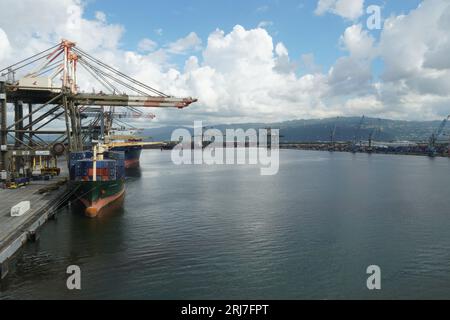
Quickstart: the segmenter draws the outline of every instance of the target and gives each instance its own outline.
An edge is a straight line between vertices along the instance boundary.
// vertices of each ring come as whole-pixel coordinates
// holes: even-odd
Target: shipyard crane
[[[132,111],[126,111],[124,112],[104,112],[110,117],[113,119],[155,119],[156,115],[152,113],[147,113]],[[102,113],[104,111],[98,110],[100,111],[94,111],[82,112],[81,115],[83,117],[95,117]]]
[[[86,106],[100,108],[106,107],[147,108],[174,108],[183,109],[198,100],[191,97],[176,97],[169,95],[123,73],[105,62],[91,55],[79,47],[73,42],[63,39],[60,43],[9,66],[0,69],[0,77],[7,77],[7,81],[0,81],[0,100],[15,104],[15,112],[14,123],[10,125],[3,121],[0,133],[0,145],[7,145],[7,137],[13,137],[17,147],[32,149],[39,146],[49,148],[55,143],[67,143],[69,151],[78,151],[83,150],[84,138],[84,128],[93,128],[99,123],[100,119],[96,118],[88,125],[82,123],[82,111]],[[44,127],[58,119],[63,119],[65,123],[65,130],[51,130]],[[38,135],[58,135],[57,139],[49,143],[41,139]],[[86,83],[89,79],[94,80],[96,87],[92,92],[88,92]],[[8,158],[6,152],[2,152],[1,159],[2,168],[7,167]],[[6,114],[6,105],[1,102],[1,114]],[[124,119],[131,115],[117,115],[117,119]],[[30,111],[26,113],[22,111],[27,104]]]
[[[193,134],[191,137],[194,144],[198,143],[199,148],[200,147],[205,148],[213,142],[212,136],[206,135],[207,130],[214,129],[212,126],[208,127],[203,126],[201,129],[202,130],[201,134],[197,135]],[[197,139],[201,140],[198,142]]]
[[[77,105],[106,106],[166,107],[185,108],[198,100],[190,97],[182,98],[177,98],[166,94],[127,75],[110,66],[103,61],[94,57],[80,48],[73,42],[63,39],[60,44],[52,47],[40,53],[0,70],[0,76],[9,76],[14,75],[20,70],[35,63],[39,62],[40,64],[24,75],[21,79],[10,84],[11,90],[30,89],[48,91],[55,93],[63,91],[70,96],[67,97]],[[108,92],[88,93],[81,92],[78,81],[80,66]],[[54,86],[52,81],[59,76],[62,82],[62,87]]]
[[[382,131],[381,120],[382,119],[378,119],[377,123],[378,125],[373,128],[369,135],[368,142],[368,152],[372,152],[373,150],[373,140],[377,133],[379,133]]]
[[[428,148],[428,155],[431,157],[435,157],[437,153],[437,150],[436,145],[439,138],[442,135],[447,123],[450,119],[450,115],[444,119],[436,130],[432,134],[429,139]]]
[[[275,129],[271,127],[267,127],[263,129],[266,130],[267,134],[266,139],[266,145],[268,149],[272,149],[272,138],[275,137],[276,137],[277,141],[276,142],[278,146],[280,142],[279,139],[281,139],[285,137],[284,135],[280,134],[281,129]],[[279,134],[278,137],[272,135],[272,130],[278,130]],[[258,142],[258,146],[261,146],[261,143],[258,137],[257,136]]]
[[[115,107],[110,108],[109,110],[105,110],[105,106],[100,108],[85,108],[81,109],[81,118],[95,118],[94,122],[97,128],[100,127],[100,136],[103,137],[112,129],[115,121],[120,125],[126,124],[121,120],[128,119],[137,119],[152,120],[156,118],[156,115],[152,113],[145,113],[135,108],[131,107],[127,107],[128,111],[116,111]]]
[[[360,143],[360,135],[362,128],[364,124],[365,118],[365,116],[363,115],[360,121],[356,131],[355,132],[354,138],[352,144],[352,148],[351,148],[353,153],[356,153],[357,149],[358,140]]]
[[[337,128],[337,124],[336,122],[330,132],[330,147],[329,151],[335,151],[335,147],[336,143],[335,139],[336,135]]]
[[[156,117],[156,115],[152,113],[129,112],[115,112],[111,114],[111,115],[113,119],[155,119]]]

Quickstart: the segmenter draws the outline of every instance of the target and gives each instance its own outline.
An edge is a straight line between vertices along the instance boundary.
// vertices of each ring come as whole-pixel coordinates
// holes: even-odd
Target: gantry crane
[[[10,159],[23,151],[30,154],[47,150],[51,150],[54,145],[67,145],[69,151],[78,151],[83,150],[85,131],[95,127],[101,120],[96,118],[88,124],[82,122],[81,112],[85,107],[101,109],[105,107],[148,108],[174,108],[183,109],[198,100],[190,97],[181,98],[170,96],[123,73],[89,54],[80,48],[73,42],[64,39],[60,43],[12,65],[0,69],[0,77],[7,77],[7,81],[0,81],[0,154],[0,170],[11,170]],[[88,93],[82,91],[83,86],[80,81],[92,77],[103,89]],[[54,126],[48,128],[49,124],[55,120],[63,118],[65,123],[65,130],[56,130]],[[14,122],[9,125],[7,114],[7,103],[14,103]],[[15,147],[8,145],[8,137],[14,139]],[[60,85],[53,85],[57,80],[61,81]],[[28,113],[23,110],[28,104]],[[55,136],[57,139],[49,139],[48,136]],[[45,140],[40,137],[46,135]]]
[[[442,135],[447,123],[450,119],[450,115],[444,119],[436,130],[432,134],[429,139],[428,146],[428,155],[431,157],[435,157],[437,154],[437,150],[436,145],[439,138]]]
[[[330,147],[329,151],[333,152],[334,150],[335,152],[336,142],[336,136],[337,128],[337,124],[336,122],[330,132]]]
[[[377,134],[381,132],[382,130],[381,119],[378,119],[377,121],[377,125],[373,128],[369,135],[368,140],[368,150],[366,150],[370,153],[373,152],[373,140]]]
[[[352,146],[351,151],[354,153],[356,153],[358,148],[358,141],[361,146],[360,135],[361,131],[364,124],[365,118],[365,116],[363,115],[355,132],[354,138],[352,142]]]
[[[104,137],[113,129],[114,125],[114,121],[118,122],[120,126],[128,125],[121,120],[130,119],[135,119],[152,120],[156,118],[156,115],[152,113],[145,113],[141,111],[134,108],[128,107],[131,110],[125,111],[115,111],[115,106],[107,110],[106,111],[104,107],[100,108],[86,108],[81,111],[81,118],[96,118],[93,122],[94,126],[91,130],[88,130],[88,134],[93,134],[93,131],[100,131],[95,133],[97,137]],[[96,127],[99,130],[95,130]]]

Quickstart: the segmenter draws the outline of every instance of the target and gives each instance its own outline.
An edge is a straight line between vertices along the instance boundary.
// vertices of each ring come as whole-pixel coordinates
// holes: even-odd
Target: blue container
[[[122,179],[125,175],[125,153],[120,151],[121,152],[112,151],[108,151],[104,153],[104,160],[97,160],[96,165],[97,169],[106,169],[107,173],[107,178],[110,180]],[[76,180],[82,180],[89,175],[89,171],[93,168],[93,162],[92,157],[93,155],[91,151],[84,152],[71,153],[70,158],[69,167],[70,165],[70,175],[71,179]],[[100,181],[104,178],[97,174],[97,180]],[[89,180],[92,180],[92,177],[89,177]]]

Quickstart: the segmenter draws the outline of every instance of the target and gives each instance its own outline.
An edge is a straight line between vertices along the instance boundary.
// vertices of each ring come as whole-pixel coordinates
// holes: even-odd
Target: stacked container
[[[124,162],[125,156],[123,152],[113,152],[109,151],[104,153],[104,160],[96,160],[96,181],[112,181],[124,178],[125,174],[125,166]],[[93,181],[93,167],[92,152],[78,152],[70,154],[69,169],[70,167],[70,178],[74,181]]]

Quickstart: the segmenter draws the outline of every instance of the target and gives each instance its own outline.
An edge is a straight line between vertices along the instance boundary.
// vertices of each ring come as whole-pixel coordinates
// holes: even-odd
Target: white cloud
[[[280,43],[274,46],[272,39],[265,29],[258,29],[246,30],[241,26],[237,26],[228,34],[218,29],[210,35],[204,49],[202,62],[196,57],[190,57],[185,65],[184,72],[174,75],[172,85],[181,92],[188,92],[199,98],[202,103],[192,109],[195,113],[200,112],[210,120],[218,122],[238,122],[256,120],[275,121],[288,119],[299,116],[311,117],[312,115],[319,116],[324,114],[320,102],[320,96],[324,89],[324,83],[325,77],[321,75],[309,75],[299,78],[294,73],[281,73],[276,67],[280,57],[288,57],[288,52],[285,46]]]
[[[330,94],[333,96],[340,96],[357,95],[372,94],[373,89],[372,82],[373,76],[371,66],[372,61],[376,55],[376,49],[374,46],[374,38],[369,35],[367,31],[363,29],[361,24],[349,26],[339,40],[342,48],[348,52],[349,56],[338,58],[334,65],[330,69],[328,73],[328,83],[330,87]]]
[[[364,0],[319,0],[315,12],[318,15],[322,15],[328,12],[338,15],[346,19],[352,20],[356,20],[363,15],[364,5]]]
[[[446,0],[424,0],[418,8],[405,15],[392,16],[386,20],[378,42],[359,24],[348,27],[340,39],[341,47],[348,52],[349,56],[339,58],[328,74],[328,80],[329,90],[327,95],[328,103],[333,103],[345,114],[352,111],[388,117],[412,119],[435,119],[449,114],[450,96],[450,72],[448,60],[450,53],[448,28],[450,24],[450,6]],[[380,79],[376,83],[372,67],[373,59],[378,59],[384,64]]]
[[[449,28],[450,6],[447,0],[427,0],[422,2],[420,6],[406,15],[394,16],[385,21],[379,44],[379,53],[385,65],[380,86],[380,98],[384,105],[394,108],[412,116],[411,111],[414,104],[415,111],[420,110],[414,117],[428,116],[433,117],[438,117],[449,113],[450,97],[450,71],[448,61],[450,54],[450,48],[447,44],[450,40]],[[447,109],[442,108],[443,104],[447,104]],[[413,104],[411,98],[417,99]]]
[[[120,45],[124,30],[122,26],[108,23],[106,15],[98,14],[92,20],[85,18],[83,4],[77,0],[42,0],[38,4],[31,0],[1,0],[0,12],[11,12],[0,20],[0,66],[4,66],[49,47],[64,38],[76,41],[79,46],[108,64],[168,94],[179,96],[196,96],[200,101],[184,111],[156,110],[157,122],[187,122],[193,119],[202,119],[217,122],[278,121],[290,119],[362,114],[414,119],[436,118],[449,111],[450,71],[448,64],[449,22],[450,8],[447,0],[425,0],[420,7],[405,15],[389,17],[386,21],[379,40],[366,31],[362,24],[355,23],[344,31],[338,42],[344,51],[329,70],[323,72],[315,63],[313,54],[302,54],[302,75],[297,74],[287,46],[281,42],[277,43],[264,28],[246,29],[238,24],[230,31],[214,30],[204,44],[196,33],[192,32],[185,37],[160,48],[151,39],[144,39],[139,43],[137,52],[124,50]],[[333,12],[349,19],[356,17],[358,10],[350,9],[338,1],[319,1],[318,13]],[[380,80],[374,77],[372,67],[375,58],[385,63]],[[188,53],[183,69],[171,64],[171,57]],[[80,79],[84,90],[91,90],[97,83],[84,75]]]
[[[274,70],[275,70],[280,73],[290,73],[295,71],[295,64],[290,61],[289,54],[287,49],[284,44],[280,42],[280,43],[277,44],[275,48],[275,52],[277,56],[275,62]]]
[[[444,32],[447,36],[440,37],[438,41],[433,45],[429,49],[429,50],[425,55],[424,67],[428,68],[439,69],[450,69],[450,61],[449,57],[450,47],[450,37],[448,36],[448,30],[450,30],[450,3],[444,11],[439,20],[437,24],[437,28]]]
[[[138,50],[142,52],[151,52],[155,50],[158,46],[158,44],[154,41],[150,39],[146,38],[143,38],[138,44]]]
[[[258,24],[258,28],[267,28],[271,26],[273,26],[273,22],[271,21],[262,21]]]
[[[103,21],[98,19],[93,20],[89,20],[83,17],[83,3],[79,0],[43,0],[38,2],[31,0],[16,1],[14,0],[2,0],[0,3],[0,12],[9,12],[2,16],[0,23],[1,28],[5,31],[9,38],[12,47],[20,47],[24,49],[15,58],[20,58],[20,56],[29,56],[38,51],[60,41],[63,38],[73,39],[75,41],[83,43],[84,48],[91,50],[101,47],[111,49],[116,48],[123,34],[123,27],[121,26],[107,23],[106,18]]]
[[[105,23],[106,21],[106,14],[103,12],[99,11],[98,10],[95,14],[96,19],[100,21],[101,22]]]
[[[201,47],[202,41],[195,32],[190,32],[186,37],[179,39],[175,42],[171,43],[167,46],[167,51],[174,54],[184,54],[190,51],[196,51],[201,50]]]
[[[321,66],[316,64],[315,59],[315,57],[313,53],[308,53],[306,54],[302,54],[300,60],[300,66],[305,69],[304,70],[305,72],[310,73],[316,74],[321,72],[322,68]]]
[[[353,25],[347,28],[344,33],[340,38],[340,42],[344,49],[348,50],[352,57],[359,59],[368,59],[376,55],[376,48],[374,47],[375,39],[369,34],[367,30],[364,30],[361,24],[356,24],[358,25]]]
[[[383,104],[381,103],[376,95],[367,95],[367,96],[352,98],[346,101],[344,108],[346,114],[361,115],[362,114],[368,116],[376,116],[381,113],[385,112]]]
[[[275,51],[278,56],[288,56],[288,51],[284,44],[280,42],[280,43],[277,44],[275,48]]]
[[[330,93],[334,96],[360,95],[371,91],[371,87],[372,74],[370,66],[366,61],[362,61],[351,57],[341,57],[329,71],[328,78],[328,83],[330,86]]]
[[[386,66],[386,72],[383,79],[390,80],[395,80],[420,74],[426,55],[431,53],[433,49],[437,49],[439,44],[443,43],[449,39],[448,29],[441,28],[439,24],[440,19],[445,13],[450,11],[450,7],[447,1],[443,0],[427,0],[422,3],[420,7],[412,11],[410,14],[391,17],[385,21],[384,27],[380,41],[380,45],[381,55],[385,62]]]
[[[6,60],[10,52],[10,43],[7,34],[2,30],[4,29],[0,28],[0,61],[5,60]]]
[[[424,58],[425,58],[423,66],[427,68],[440,69],[450,69],[450,61],[449,57],[450,47],[450,39],[445,40],[447,41],[443,41],[433,49],[426,53]]]

